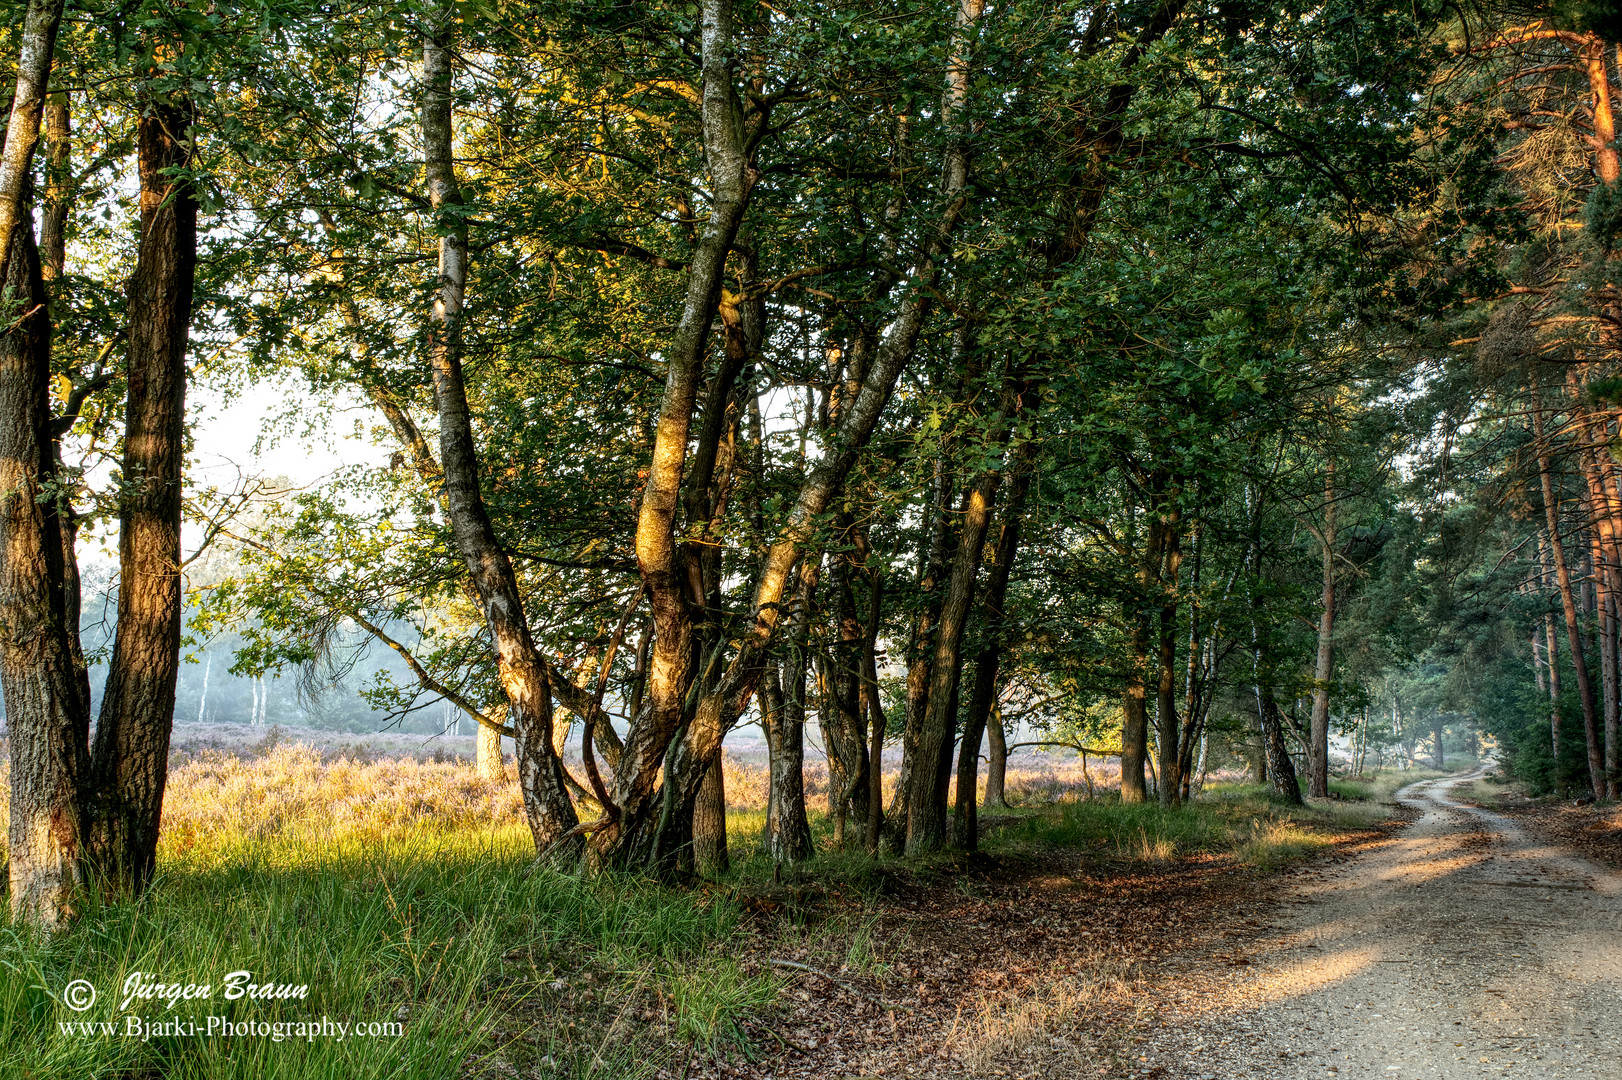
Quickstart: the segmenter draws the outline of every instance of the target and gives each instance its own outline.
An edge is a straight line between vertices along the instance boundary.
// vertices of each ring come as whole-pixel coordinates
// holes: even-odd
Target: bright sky
[[[344,467],[388,462],[390,447],[373,445],[364,433],[374,418],[365,404],[344,394],[332,411],[332,424],[321,424],[329,409],[296,380],[257,383],[231,396],[209,386],[194,387],[187,406],[195,425],[195,448],[189,471],[195,486],[214,486],[223,491],[238,490],[249,478],[285,478],[297,487],[313,486]],[[202,538],[199,528],[188,524],[185,539],[188,550]]]

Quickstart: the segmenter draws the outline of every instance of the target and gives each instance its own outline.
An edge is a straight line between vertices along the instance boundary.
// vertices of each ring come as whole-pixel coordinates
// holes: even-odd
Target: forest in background
[[[1622,20],[1610,5],[1244,2],[661,4],[234,2],[202,7],[30,0],[5,22],[14,82],[0,174],[4,328],[0,341],[0,660],[11,758],[10,901],[18,917],[65,919],[84,880],[138,892],[153,875],[181,655],[213,634],[236,634],[235,673],[340,680],[363,637],[409,671],[372,701],[389,710],[440,700],[514,741],[524,816],[538,856],[604,870],[712,872],[727,859],[721,741],[739,723],[760,722],[772,754],[765,845],[782,865],[814,856],[802,782],[808,722],[827,746],[833,847],[917,855],[976,844],[981,748],[994,763],[1015,721],[1119,759],[1121,802],[1193,799],[1213,753],[1244,762],[1285,801],[1329,794],[1334,732],[1359,770],[1370,749],[1495,738],[1507,767],[1538,789],[1617,796],[1619,503],[1616,256],[1622,224],[1614,114]],[[242,385],[292,373],[308,388],[275,422],[283,439],[330,427],[392,446],[392,460],[301,491],[193,482],[187,384]],[[96,537],[118,547],[120,586],[93,723],[78,548]],[[559,735],[579,724],[584,760],[566,769]],[[873,764],[886,743],[903,755],[890,784]],[[192,570],[217,554],[232,570],[191,582]]]

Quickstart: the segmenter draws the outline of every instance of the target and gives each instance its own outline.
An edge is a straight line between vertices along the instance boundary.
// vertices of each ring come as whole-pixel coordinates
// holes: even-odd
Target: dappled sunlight
[[[1301,942],[1285,939],[1265,942],[1263,955],[1251,961],[1249,967],[1223,972],[1221,994],[1196,996],[1184,1004],[1182,1011],[1192,1015],[1252,1010],[1260,1006],[1318,993],[1326,987],[1362,976],[1382,960],[1383,950],[1373,947],[1322,948],[1303,957],[1293,950],[1301,949]]]
[[[1409,849],[1416,858],[1412,861],[1403,861],[1379,871],[1373,875],[1380,883],[1416,886],[1435,882],[1450,875],[1458,873],[1478,865],[1483,861],[1481,857],[1473,854],[1458,854],[1442,857],[1430,853],[1434,845],[1416,845],[1417,850]],[[1398,852],[1400,857],[1408,852]]]

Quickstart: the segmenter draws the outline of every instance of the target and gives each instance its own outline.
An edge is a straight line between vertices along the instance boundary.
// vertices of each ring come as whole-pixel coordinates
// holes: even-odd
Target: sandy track
[[[1231,946],[1215,972],[1210,963],[1191,966],[1188,997],[1165,1013],[1140,1051],[1139,1068],[1162,1077],[1438,1080],[1503,1076],[1622,1078],[1622,877],[1523,835],[1506,817],[1455,802],[1448,792],[1471,775],[1414,784],[1396,796],[1421,814],[1392,840],[1360,859],[1296,885],[1272,916],[1270,928],[1235,955]]]

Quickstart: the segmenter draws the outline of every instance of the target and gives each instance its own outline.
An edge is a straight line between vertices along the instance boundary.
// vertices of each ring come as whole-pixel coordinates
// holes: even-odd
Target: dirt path
[[[1475,775],[1417,783],[1397,794],[1421,816],[1391,841],[1361,858],[1299,885],[1244,951],[1237,967],[1190,963],[1188,996],[1161,1016],[1153,1039],[1139,1048],[1141,1073],[1168,1078],[1326,1078],[1415,1080],[1496,1077],[1622,1077],[1622,877],[1523,835],[1508,818],[1452,800],[1450,790]]]

